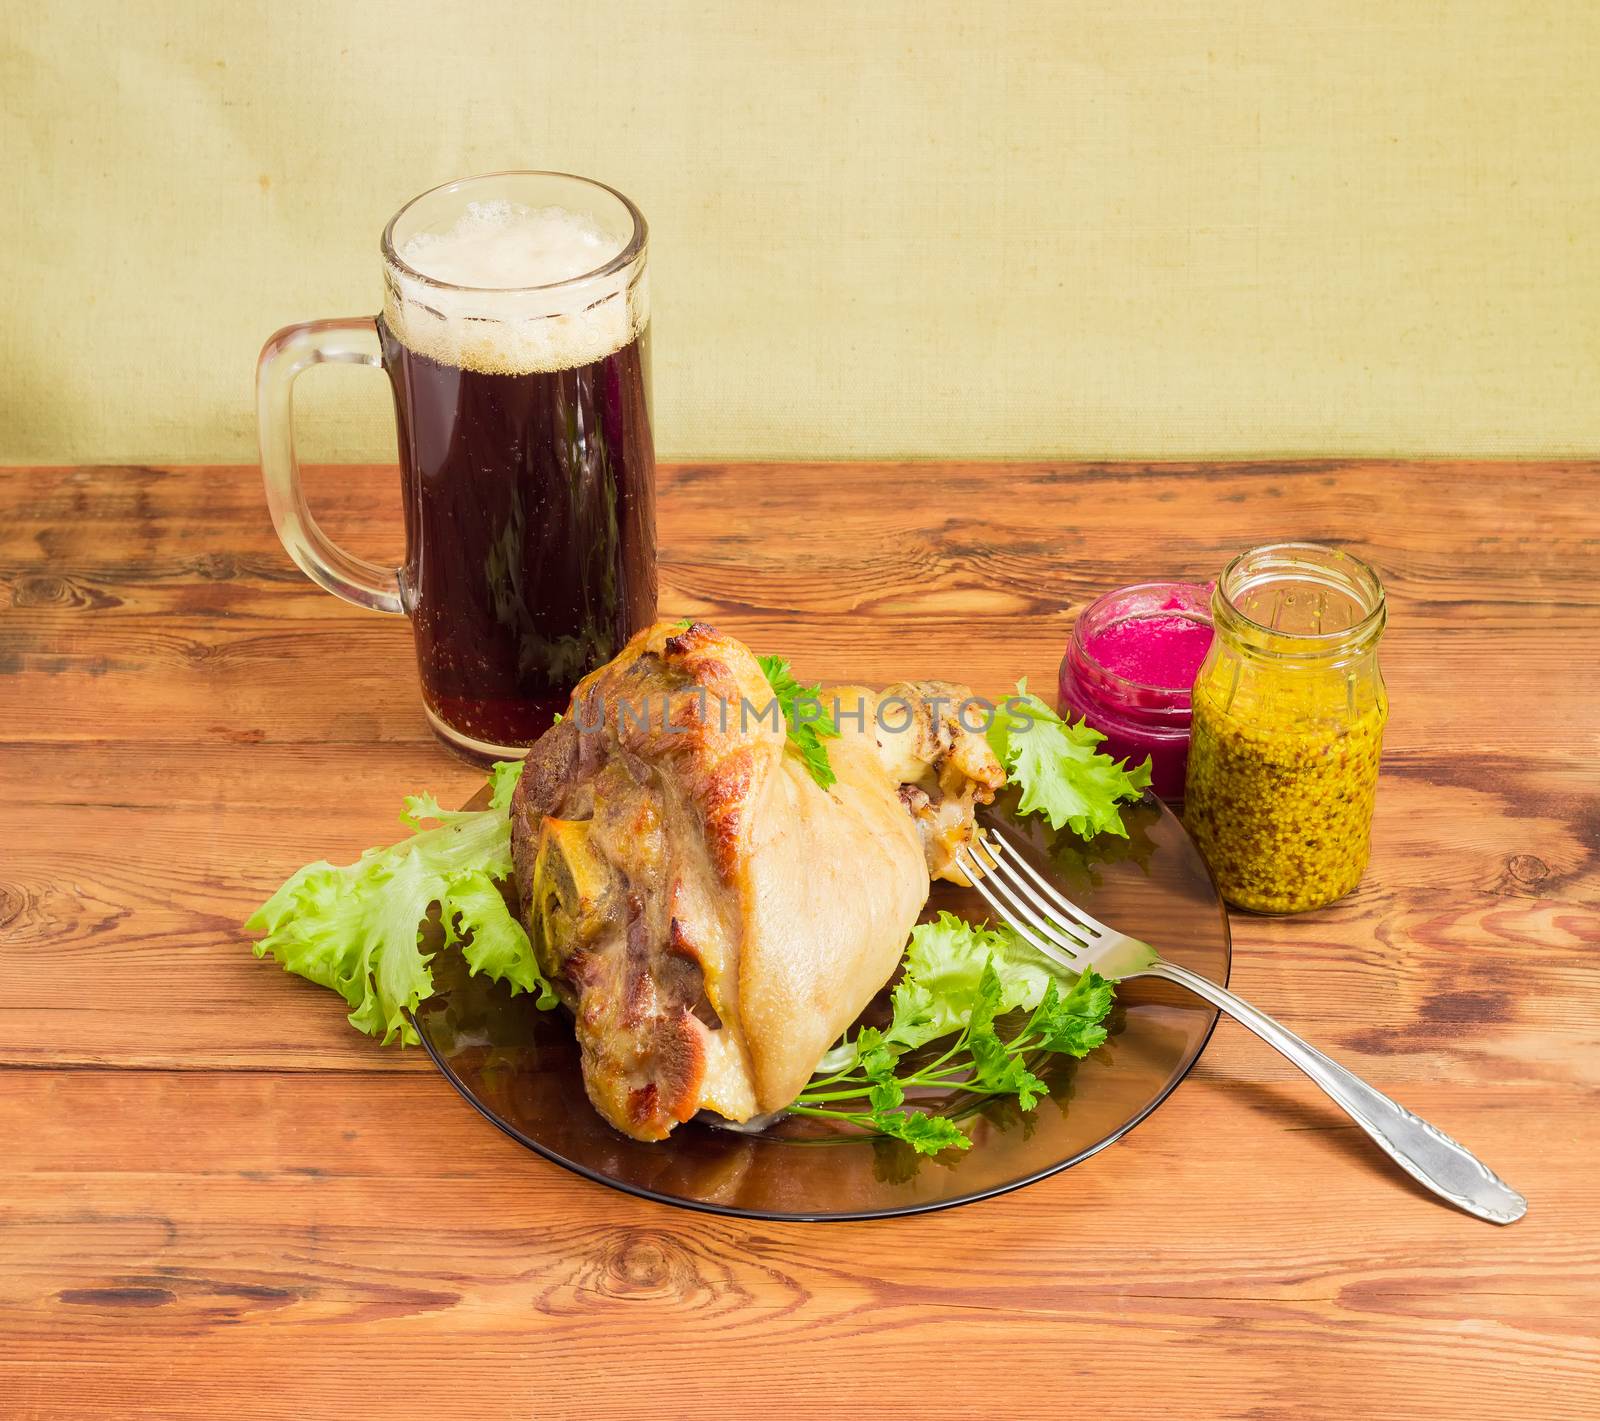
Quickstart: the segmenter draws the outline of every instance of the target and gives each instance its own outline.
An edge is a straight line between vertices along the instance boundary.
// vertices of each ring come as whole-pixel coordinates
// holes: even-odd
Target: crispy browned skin
[[[680,631],[658,626],[634,639],[618,657],[579,683],[564,720],[534,746],[513,802],[514,856],[524,917],[543,962],[575,1010],[587,1089],[598,1110],[624,1133],[655,1140],[700,1108],[713,1023],[724,1019],[706,990],[703,948],[721,928],[695,907],[732,883],[754,786],[781,752],[782,734],[723,730],[721,707],[766,696],[766,682],[746,651],[741,663],[709,628],[697,625]]]
[[[839,783],[824,792],[789,750],[760,666],[744,645],[703,625],[657,624],[576,687],[566,718],[533,748],[513,802],[513,846],[522,913],[543,964],[574,1011],[589,1098],[614,1126],[637,1139],[659,1139],[702,1107],[738,1121],[788,1104],[822,1053],[891,974],[927,893],[929,873],[947,869],[952,838],[970,831],[972,803],[990,798],[1003,777],[983,741],[927,711],[921,687],[896,688],[917,710],[904,733],[887,736],[874,725],[875,693],[849,689],[867,699],[866,727],[828,743]]]

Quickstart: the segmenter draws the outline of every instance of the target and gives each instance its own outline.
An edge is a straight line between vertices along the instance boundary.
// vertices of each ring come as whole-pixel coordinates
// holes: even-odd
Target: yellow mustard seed
[[[1253,694],[1233,698],[1226,708],[1203,674],[1195,689],[1184,815],[1187,827],[1210,865],[1225,899],[1236,906],[1264,913],[1295,913],[1328,904],[1353,890],[1366,867],[1387,705],[1380,686],[1350,715],[1333,716],[1288,685],[1256,686]]]
[[[1213,595],[1214,640],[1193,687],[1191,733],[1184,818],[1229,904],[1265,913],[1296,913],[1331,903],[1354,888],[1366,867],[1387,703],[1377,650],[1387,618],[1383,588],[1374,569],[1344,550],[1304,541],[1257,546],[1233,558],[1216,582]]]

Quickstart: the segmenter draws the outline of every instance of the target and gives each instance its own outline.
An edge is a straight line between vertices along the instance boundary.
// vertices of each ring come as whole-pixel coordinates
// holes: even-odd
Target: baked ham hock
[[[657,1141],[702,1109],[738,1123],[789,1106],[825,1053],[893,974],[935,876],[961,881],[951,854],[972,832],[974,805],[991,801],[1005,775],[982,735],[962,725],[957,709],[971,692],[943,682],[904,683],[880,692],[849,686],[824,692],[826,708],[838,707],[840,736],[824,742],[837,782],[823,789],[789,743],[767,679],[749,648],[705,625],[661,622],[636,636],[617,657],[579,682],[564,718],[532,748],[512,804],[513,845],[520,912],[542,967],[574,1015],[587,1094],[603,1117],[631,1138]]]

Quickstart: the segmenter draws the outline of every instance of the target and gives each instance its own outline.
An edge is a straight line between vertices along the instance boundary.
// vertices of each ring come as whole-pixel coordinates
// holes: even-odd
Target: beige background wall
[[[0,461],[253,459],[252,365],[263,337],[288,320],[376,309],[378,231],[404,198],[445,178],[510,166],[555,167],[599,176],[635,196],[652,222],[659,444],[675,455],[1032,454],[1166,456],[1301,452],[1600,453],[1600,6],[1588,0],[1081,3],[829,0],[825,3],[415,0],[411,3],[0,0]],[[302,380],[304,446],[315,457],[389,456],[387,393],[371,372],[343,369]]]

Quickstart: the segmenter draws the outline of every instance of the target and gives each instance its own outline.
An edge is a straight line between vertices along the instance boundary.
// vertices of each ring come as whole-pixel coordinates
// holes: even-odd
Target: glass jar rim
[[[1193,607],[1175,608],[1152,608],[1148,611],[1131,614],[1127,619],[1168,614],[1212,628],[1213,620],[1209,607],[1211,586],[1168,578],[1127,585],[1104,593],[1087,605],[1074,621],[1071,637],[1072,648],[1084,662],[1092,666],[1097,675],[1131,692],[1144,692],[1164,696],[1182,695],[1187,700],[1190,688],[1169,686],[1135,680],[1113,670],[1089,653],[1087,628],[1096,616],[1116,601],[1143,593],[1154,594],[1198,593]]]
[[[1386,595],[1381,581],[1369,563],[1339,547],[1310,541],[1282,541],[1249,548],[1230,560],[1215,583],[1214,604],[1252,633],[1281,640],[1284,655],[1332,653],[1377,636],[1386,618]],[[1239,595],[1269,578],[1247,578],[1249,570],[1277,558],[1290,570],[1297,567],[1303,581],[1322,584],[1348,595],[1362,614],[1348,625],[1329,631],[1284,630],[1253,617],[1239,605]],[[1304,576],[1313,571],[1321,576]]]
[[[473,293],[510,294],[555,291],[592,282],[623,271],[639,259],[647,244],[649,229],[641,211],[626,195],[597,179],[551,170],[504,170],[440,183],[408,200],[385,225],[380,244],[382,259],[409,280],[435,290]],[[550,282],[513,286],[473,286],[445,281],[420,272],[401,258],[394,242],[395,229],[412,210],[430,199],[481,183],[532,178],[566,180],[608,194],[622,205],[631,223],[631,233],[620,251],[595,268]]]

